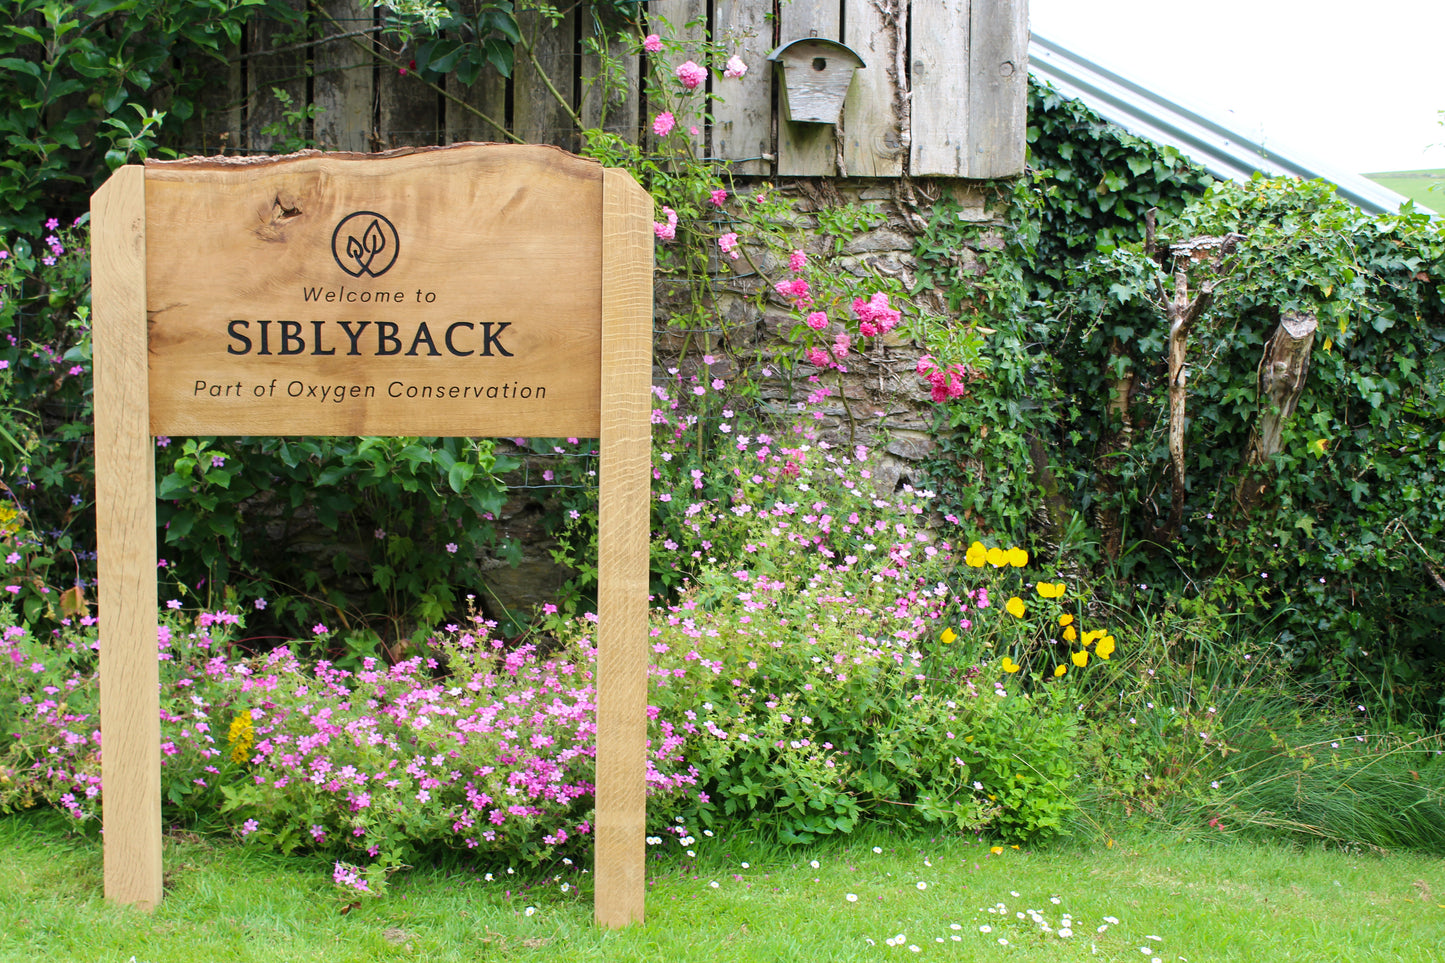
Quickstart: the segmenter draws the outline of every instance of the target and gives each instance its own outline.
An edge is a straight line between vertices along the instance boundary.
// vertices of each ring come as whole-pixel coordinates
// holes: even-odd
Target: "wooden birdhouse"
[[[855,70],[866,66],[860,56],[843,43],[823,38],[806,37],[783,44],[768,55],[768,60],[778,64],[781,71],[786,95],[787,120],[796,123],[837,124]]]

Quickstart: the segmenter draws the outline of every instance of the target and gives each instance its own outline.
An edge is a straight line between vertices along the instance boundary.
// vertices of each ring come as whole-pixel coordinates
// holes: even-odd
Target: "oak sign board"
[[[645,801],[645,714],[653,236],[651,200],[629,175],[550,147],[469,144],[367,155],[308,152],[276,158],[200,158],[119,168],[92,198],[92,254],[106,897],[150,907],[161,899],[154,435],[584,436],[600,438],[596,872],[596,916],[606,926],[642,920]]]

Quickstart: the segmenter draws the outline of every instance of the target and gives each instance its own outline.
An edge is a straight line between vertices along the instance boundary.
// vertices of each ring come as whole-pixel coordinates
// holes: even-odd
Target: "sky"
[[[1032,30],[1067,50],[1126,77],[1171,100],[1234,123],[1242,133],[1274,149],[1325,162],[1356,173],[1445,168],[1445,128],[1440,122],[1445,98],[1445,0],[1373,0],[1365,5],[1336,0],[1210,0],[1200,3],[1177,0],[1029,0]]]

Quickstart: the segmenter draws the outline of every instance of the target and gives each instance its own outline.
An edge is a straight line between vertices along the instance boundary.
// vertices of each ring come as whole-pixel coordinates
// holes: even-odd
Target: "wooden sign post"
[[[154,435],[256,435],[584,436],[600,438],[595,912],[598,923],[615,928],[643,918],[653,235],[651,200],[629,175],[546,146],[468,145],[371,155],[306,153],[273,159],[203,158],[119,168],[92,198],[92,240],[105,893],[110,900],[154,908],[162,896]]]

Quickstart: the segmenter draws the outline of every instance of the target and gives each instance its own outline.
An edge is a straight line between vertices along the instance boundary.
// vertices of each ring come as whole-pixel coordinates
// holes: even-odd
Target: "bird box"
[[[777,64],[782,73],[782,80],[786,94],[787,120],[797,123],[837,124],[855,70],[866,66],[860,56],[843,43],[823,38],[809,37],[785,43],[769,54],[767,59]]]

